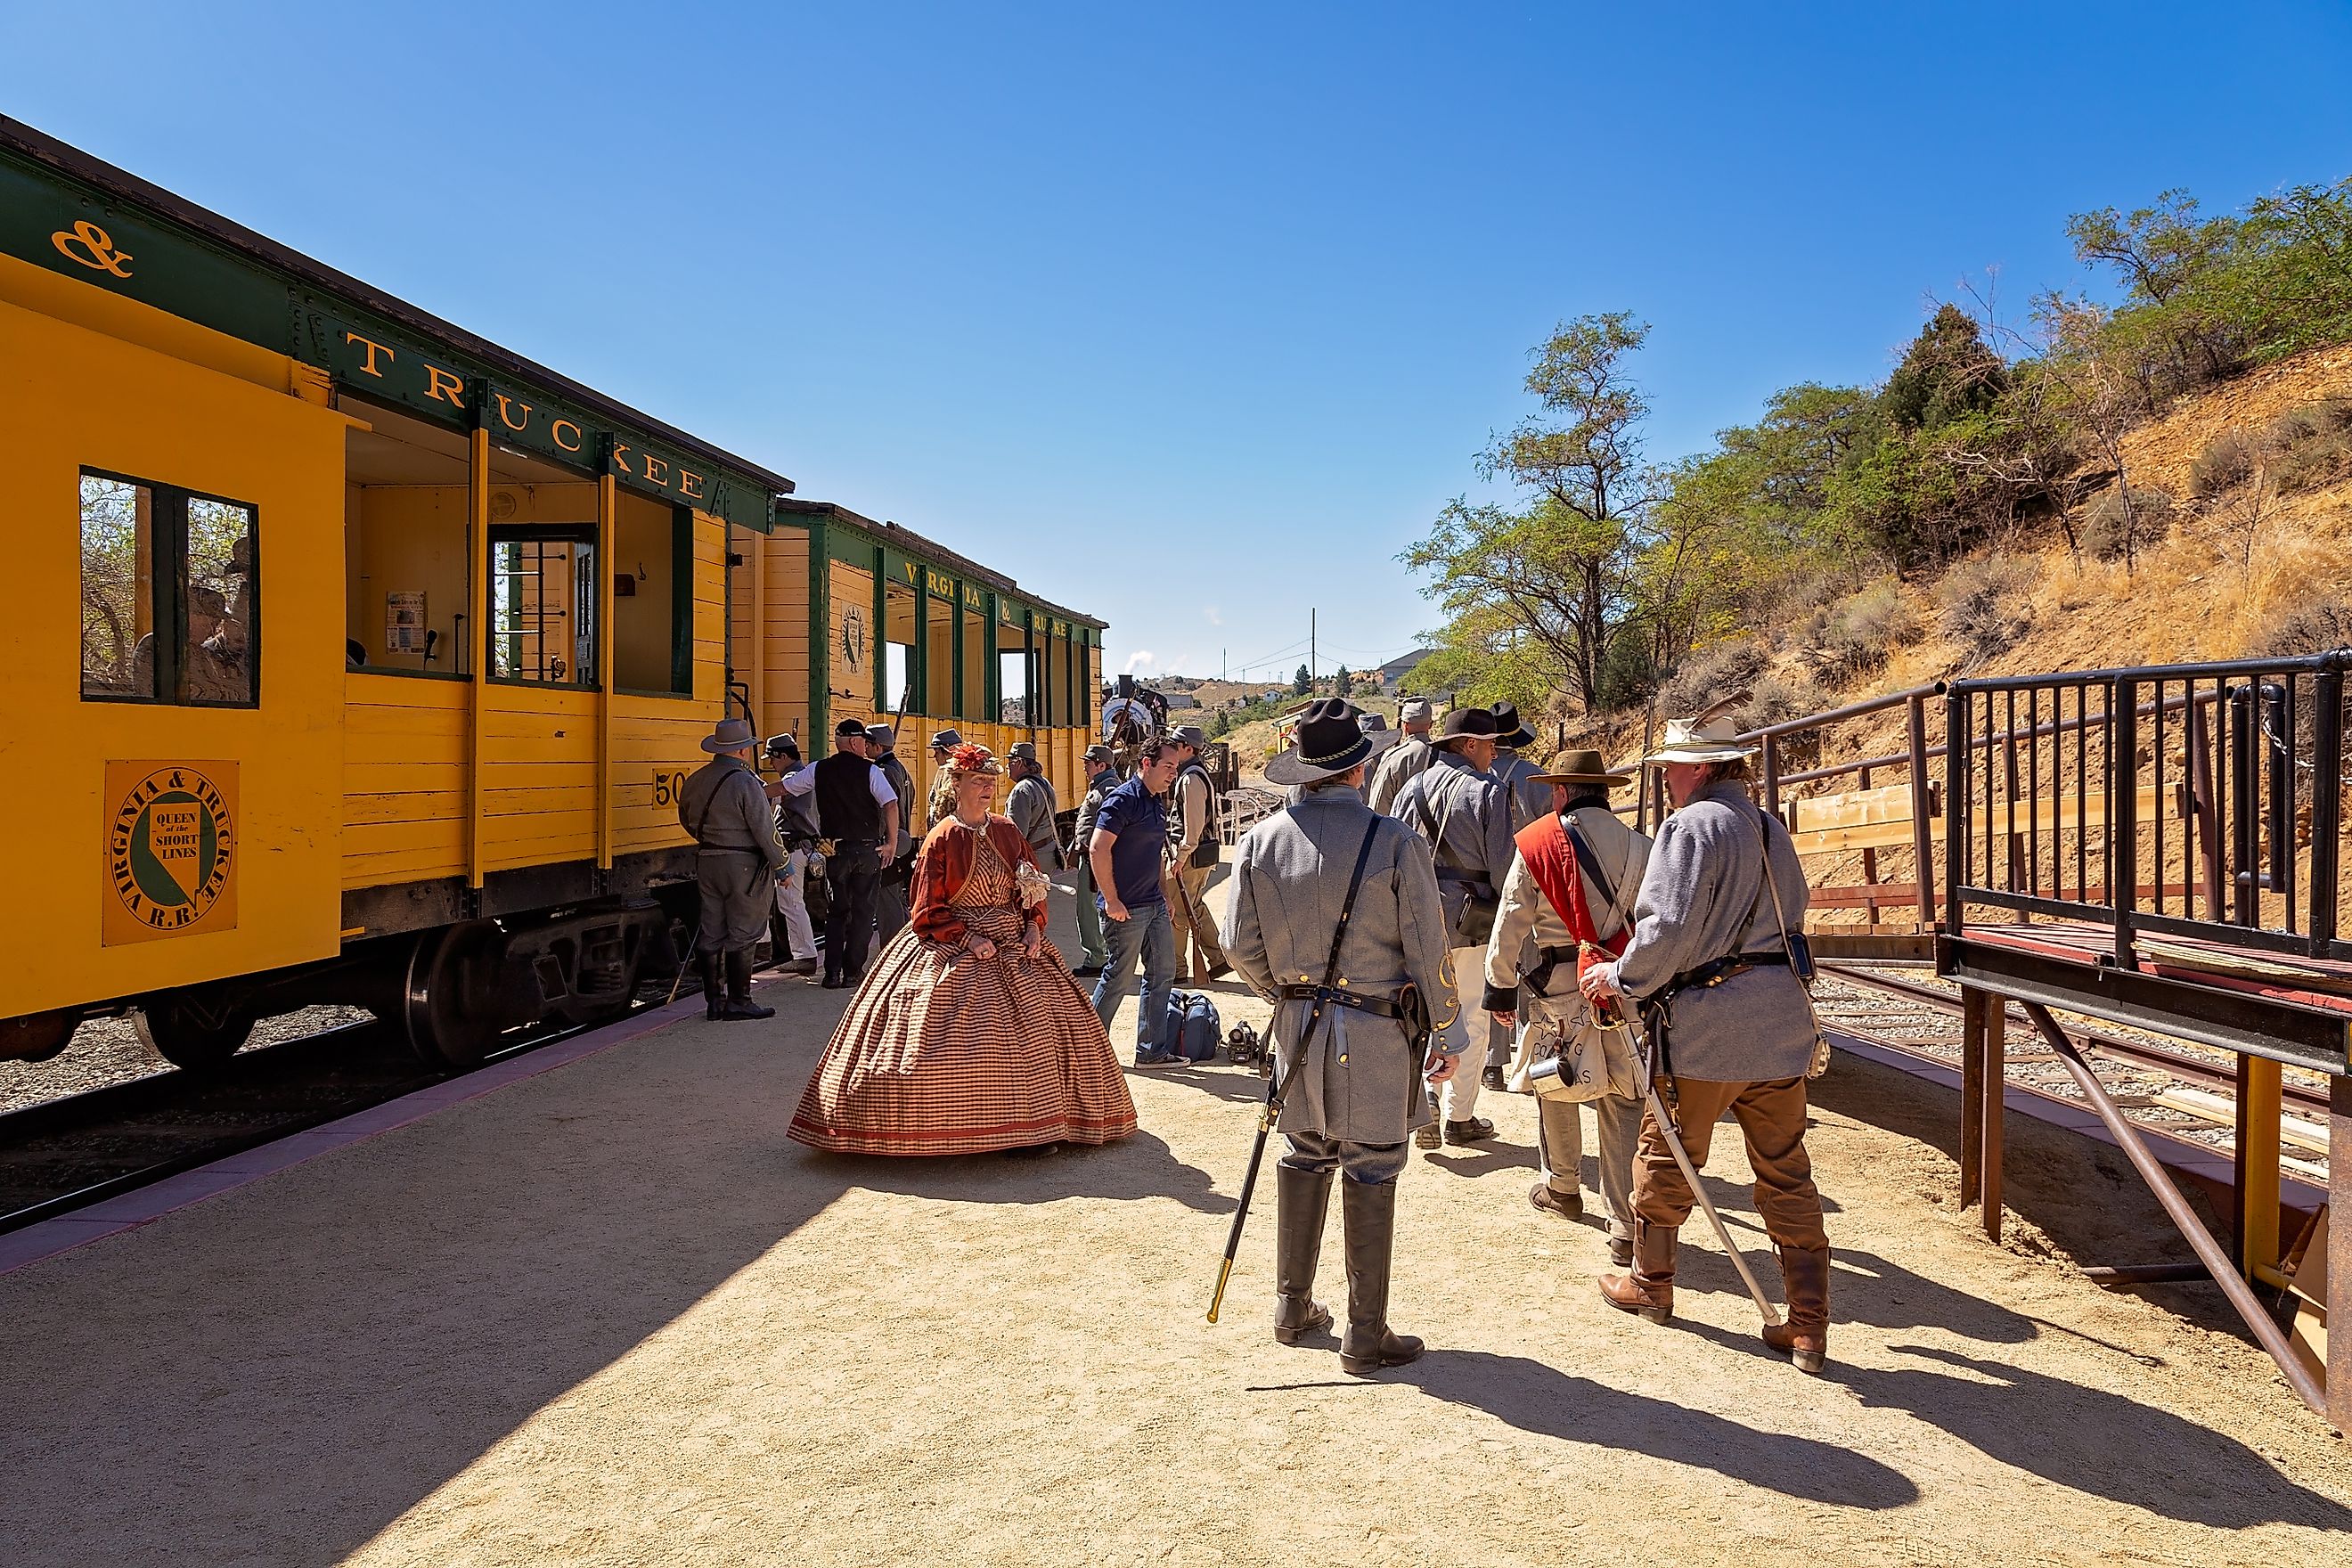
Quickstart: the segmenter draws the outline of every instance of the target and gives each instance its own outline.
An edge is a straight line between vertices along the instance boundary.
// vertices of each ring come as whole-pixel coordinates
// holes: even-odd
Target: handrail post
[[[2267,884],[2270,889],[2280,894],[2287,909],[2287,921],[2292,930],[2294,887],[2294,852],[2292,826],[2294,793],[2292,750],[2293,721],[2287,689],[2274,682],[2264,681],[2259,689],[2261,748],[2267,763],[2268,801],[2265,815],[2267,840]]]
[[[1907,704],[1909,773],[1919,929],[1924,932],[1932,930],[1936,918],[1936,899],[1933,883],[1932,837],[1928,820],[1931,813],[1932,795],[1927,770],[1925,694],[1914,692]],[[1947,858],[1950,855],[1948,824]]]
[[[1964,927],[1964,906],[1961,900],[1965,864],[1972,852],[1969,842],[1970,740],[1968,693],[1956,688],[1947,695],[1945,879],[1943,928],[1948,934],[1958,935]]]
[[[1780,811],[1780,798],[1778,742],[1778,734],[1767,733],[1762,740],[1763,788],[1765,809],[1771,815],[1778,816]]]
[[[2137,682],[2128,677],[2116,680],[2109,700],[2110,729],[2107,742],[2110,791],[2106,872],[2114,917],[2114,954],[2116,966],[2129,971],[2137,966],[2132,940],[2137,900]]]
[[[2259,923],[2259,877],[2256,842],[2259,781],[2253,739],[2254,690],[2252,685],[2242,683],[2229,689],[2231,856],[2231,877],[2233,893],[2233,918],[2240,926],[2253,927]]]
[[[2345,768],[2343,722],[2344,689],[2342,670],[2328,668],[2316,676],[2314,688],[2315,713],[2314,797],[2312,811],[2313,851],[2308,927],[2313,955],[2327,957],[2336,939],[2342,791]]]

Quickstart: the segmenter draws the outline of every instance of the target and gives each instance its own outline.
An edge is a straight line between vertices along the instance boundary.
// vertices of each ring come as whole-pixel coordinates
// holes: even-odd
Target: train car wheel
[[[496,994],[506,952],[506,937],[492,921],[477,921],[426,934],[411,956],[401,1019],[411,1048],[427,1064],[465,1068],[480,1065],[495,1044],[500,1013]]]
[[[65,1049],[78,1024],[78,1015],[68,1009],[58,1009],[0,1021],[0,1059],[41,1062],[53,1058]]]
[[[166,996],[142,1005],[134,1016],[134,1026],[141,1039],[163,1059],[183,1069],[195,1072],[219,1068],[246,1043],[257,1019],[236,1005],[215,1005],[185,996]]]

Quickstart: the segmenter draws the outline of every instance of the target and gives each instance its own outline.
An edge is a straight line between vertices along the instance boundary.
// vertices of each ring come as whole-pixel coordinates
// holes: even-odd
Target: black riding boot
[[[1346,1371],[1361,1375],[1416,1360],[1424,1349],[1422,1339],[1390,1332],[1386,1317],[1391,1272],[1397,1185],[1394,1182],[1370,1184],[1343,1179],[1340,1184],[1349,1288],[1349,1323],[1340,1349],[1341,1366]]]
[[[721,956],[710,951],[700,951],[698,954],[706,1005],[707,1020],[717,1021],[723,1017],[725,1000],[721,979]]]
[[[752,954],[749,950],[729,952],[726,955],[728,998],[719,1017],[729,1020],[754,1020],[774,1016],[774,1009],[751,1002],[750,995]]]
[[[1328,1210],[1332,1174],[1277,1164],[1277,1300],[1274,1335],[1283,1344],[1297,1344],[1306,1334],[1330,1327],[1332,1320],[1329,1310],[1311,1298]]]

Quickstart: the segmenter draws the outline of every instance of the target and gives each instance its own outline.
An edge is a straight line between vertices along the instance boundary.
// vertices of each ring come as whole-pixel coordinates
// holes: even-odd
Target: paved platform
[[[1759,1347],[1755,1314],[1710,1240],[1691,1242],[1676,1324],[1652,1329],[1605,1310],[1591,1289],[1600,1234],[1531,1211],[1533,1114],[1525,1100],[1489,1097],[1503,1136],[1488,1148],[1416,1157],[1402,1196],[1395,1320],[1438,1348],[1378,1384],[1341,1375],[1329,1345],[1282,1349],[1268,1335],[1272,1206],[1255,1215],[1224,1324],[1201,1321],[1249,1142],[1255,1078],[1226,1066],[1132,1075],[1143,1130],[1108,1150],[1040,1161],[879,1162],[811,1153],[782,1130],[843,998],[790,981],[762,989],[782,1012],[769,1025],[632,1024],[483,1091],[370,1114],[373,1125],[247,1159],[236,1184],[194,1183],[160,1215],[118,1213],[73,1247],[0,1275],[11,1362],[0,1447],[0,1563],[35,1564],[980,1563],[1423,1563],[2107,1562],[2340,1564],[2352,1551],[2352,1457],[2188,1288],[2147,1300],[2106,1296],[2035,1249],[2063,1244],[2145,1262],[2164,1231],[2112,1153],[2046,1128],[2012,1131],[2013,1251],[1992,1247],[1948,1213],[1949,1097],[1885,1068],[1843,1058],[1818,1091],[1815,1147],[1838,1255],[1831,1373],[1808,1380]],[[1722,1153],[1712,1189],[1737,1228],[1760,1244],[1736,1150]],[[1264,1011],[1223,987],[1229,1019]]]

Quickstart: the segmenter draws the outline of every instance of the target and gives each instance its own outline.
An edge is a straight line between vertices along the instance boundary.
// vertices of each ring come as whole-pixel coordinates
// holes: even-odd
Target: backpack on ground
[[[1217,1054],[1224,1039],[1222,1020],[1213,999],[1204,994],[1171,989],[1159,1048],[1175,1052],[1189,1062],[1211,1061]]]

